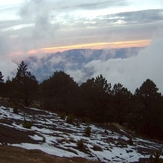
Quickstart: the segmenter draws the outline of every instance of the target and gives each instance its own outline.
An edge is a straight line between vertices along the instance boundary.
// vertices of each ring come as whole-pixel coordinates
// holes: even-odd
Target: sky
[[[90,1],[84,0],[68,0],[70,1],[62,0],[8,0],[0,2],[0,27],[1,55],[6,54],[10,55],[29,54],[37,54],[38,52],[49,53],[57,51],[62,51],[74,48],[114,48],[136,46],[144,46],[149,44],[153,36],[153,32],[159,28],[163,27],[163,0],[118,0],[120,1],[112,0],[100,0],[102,1],[94,0]]]
[[[135,58],[131,57],[127,58],[127,60],[105,60],[93,61],[87,65],[94,69],[94,75],[102,72],[106,75],[108,68],[108,64],[113,65],[109,62],[115,62],[112,67],[109,68],[113,74],[111,79],[114,78],[121,81],[126,85],[134,80],[133,74],[137,76],[142,82],[145,77],[150,77],[158,83],[162,82],[160,75],[163,74],[162,63],[160,63],[163,59],[163,50],[161,45],[163,37],[163,0],[91,0],[93,1],[84,0],[11,0],[0,1],[0,72],[1,70],[6,77],[12,74],[12,70],[16,69],[17,65],[12,62],[12,59],[16,57],[25,57],[30,55],[41,56],[59,51],[63,51],[71,49],[79,49],[83,48],[102,49],[122,48],[133,47],[146,47],[143,52],[142,49]],[[71,70],[70,71],[74,76],[77,72]],[[100,65],[104,65],[102,70]],[[143,68],[143,72],[139,70]],[[163,87],[163,84],[158,86]],[[121,70],[120,73],[117,69]],[[156,52],[158,49],[158,55]]]

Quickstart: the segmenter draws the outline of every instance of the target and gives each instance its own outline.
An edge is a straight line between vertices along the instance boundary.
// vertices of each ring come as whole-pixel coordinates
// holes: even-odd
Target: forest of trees
[[[127,127],[131,129],[140,134],[143,134],[152,138],[155,138],[163,140],[163,98],[162,94],[158,92],[158,89],[156,85],[152,80],[148,79],[142,83],[141,87],[136,89],[134,95],[126,88],[122,84],[118,83],[112,86],[107,81],[101,74],[95,78],[89,79],[85,82],[80,85],[77,84],[72,77],[62,71],[56,72],[46,80],[40,83],[38,83],[37,79],[31,73],[28,69],[27,65],[22,61],[18,67],[16,75],[11,79],[8,77],[6,81],[4,81],[2,72],[0,72],[0,96],[8,98],[15,100],[21,100],[25,106],[30,106],[32,103],[32,101],[39,101],[41,104],[41,108],[43,109],[60,112],[64,112],[67,114],[73,114],[79,117],[84,117],[89,118],[92,122],[103,123],[110,123],[114,122]]]

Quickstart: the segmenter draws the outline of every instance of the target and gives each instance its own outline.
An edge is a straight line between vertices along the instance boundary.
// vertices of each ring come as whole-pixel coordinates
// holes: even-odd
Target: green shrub
[[[150,159],[149,163],[163,163],[163,159],[160,158],[161,154],[161,151],[157,151],[152,155],[150,156],[149,161]]]
[[[45,143],[46,142],[46,138],[44,137],[43,136],[42,142]]]
[[[83,123],[90,124],[91,122],[89,118],[84,117],[82,121]]]
[[[130,145],[133,145],[133,142],[132,137],[129,137],[129,140],[126,142]]]
[[[85,136],[86,136],[90,137],[91,133],[91,127],[87,127],[86,129],[85,127]]]
[[[18,111],[17,107],[14,107],[13,109],[13,113],[18,114]]]
[[[81,150],[84,148],[84,144],[82,139],[81,139],[77,141],[77,147],[80,151]]]
[[[22,123],[22,124],[24,128],[31,129],[32,125],[33,127],[33,122],[28,121],[24,120]]]
[[[66,122],[70,124],[73,124],[74,120],[74,115],[70,114],[67,116]]]
[[[64,112],[59,112],[58,115],[59,115],[61,119],[65,120],[66,116],[66,113]]]
[[[80,122],[78,121],[76,121],[76,126],[79,127],[80,127]]]
[[[94,151],[102,151],[102,148],[100,146],[96,145],[94,145],[93,148]]]

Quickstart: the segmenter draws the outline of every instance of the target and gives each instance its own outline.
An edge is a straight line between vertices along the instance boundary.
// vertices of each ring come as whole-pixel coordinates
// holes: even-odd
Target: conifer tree
[[[41,85],[42,95],[41,94],[42,98],[43,104],[46,109],[58,109],[56,110],[67,112],[67,113],[72,111],[75,107],[77,101],[76,99],[77,95],[78,87],[77,83],[75,82],[73,78],[72,78],[64,72],[62,71],[58,71],[60,72],[54,72],[54,73],[49,79],[44,81]]]
[[[123,86],[123,85],[119,83],[114,85],[112,90],[113,102],[113,112],[112,112],[114,119],[114,121],[119,123],[122,124],[124,122],[126,114],[127,114],[128,108],[132,95],[130,91],[128,91],[128,89],[124,87]]]
[[[144,134],[155,137],[163,137],[163,129],[162,125],[163,121],[163,114],[162,109],[163,111],[162,103],[163,105],[161,93],[158,92],[159,90],[156,85],[152,80],[148,79],[147,79],[138,90],[138,87],[135,92],[135,100],[136,102],[135,107],[136,105],[135,111],[137,112],[138,116],[136,117],[140,118],[135,120],[139,122],[139,131],[143,133]]]
[[[19,98],[23,99],[25,106],[29,106],[30,103],[34,97],[37,89],[38,83],[35,77],[35,76],[32,75],[30,71],[28,71],[27,65],[26,65],[23,60],[18,67],[16,75],[14,79],[13,80],[15,86],[15,90],[16,92],[17,98]]]
[[[109,101],[109,97],[111,92],[111,84],[106,82],[108,81],[101,75],[100,75],[95,78],[89,79],[84,83],[80,86],[81,96],[82,101],[81,104],[81,109],[80,109],[83,115],[87,117],[90,117],[91,120],[98,122],[103,122],[107,121],[106,118],[108,105]]]
[[[0,95],[1,97],[3,93],[4,81],[3,76],[1,70],[0,73]]]
[[[0,72],[0,83],[3,83],[4,81],[3,77],[4,77],[2,74],[1,70]]]

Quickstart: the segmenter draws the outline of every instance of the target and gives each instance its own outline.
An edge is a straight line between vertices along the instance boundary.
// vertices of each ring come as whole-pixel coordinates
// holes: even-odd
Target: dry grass
[[[125,127],[120,125],[121,124],[116,123],[112,123],[109,125],[112,125],[119,130],[121,129],[129,133],[134,134],[135,134],[135,131],[129,129]]]
[[[49,155],[42,152],[38,150],[26,150],[21,148],[8,146],[0,146],[0,163],[30,163],[28,162],[33,163],[100,163],[98,162],[91,161],[81,158],[63,158]]]

